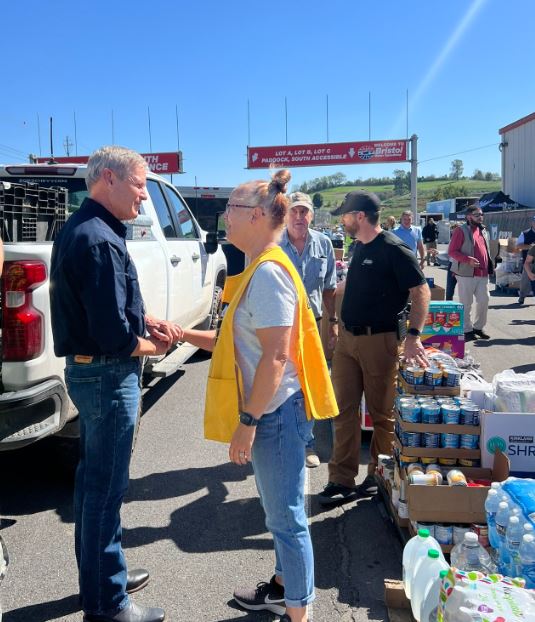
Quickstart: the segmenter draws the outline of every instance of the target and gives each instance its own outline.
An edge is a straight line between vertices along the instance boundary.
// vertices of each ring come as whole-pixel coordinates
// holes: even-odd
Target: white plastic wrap
[[[535,372],[530,372],[522,374],[518,374],[509,369],[495,375],[493,381],[495,400],[495,411],[500,412],[527,413],[535,413]]]

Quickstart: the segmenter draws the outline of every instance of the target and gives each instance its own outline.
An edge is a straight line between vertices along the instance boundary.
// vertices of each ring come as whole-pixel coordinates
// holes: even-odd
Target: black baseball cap
[[[378,213],[381,208],[380,201],[376,194],[358,190],[346,194],[344,200],[340,206],[331,212],[331,215],[338,216],[347,213],[361,211],[371,213]]]

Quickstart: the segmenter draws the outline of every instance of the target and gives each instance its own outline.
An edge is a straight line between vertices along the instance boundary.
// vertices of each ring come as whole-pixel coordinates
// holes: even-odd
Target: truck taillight
[[[41,261],[28,260],[5,262],[2,287],[3,313],[2,340],[2,357],[4,361],[23,361],[35,358],[42,353],[44,345],[43,333],[44,329],[44,319],[42,314],[33,307],[32,291],[46,281],[47,275],[46,265]]]

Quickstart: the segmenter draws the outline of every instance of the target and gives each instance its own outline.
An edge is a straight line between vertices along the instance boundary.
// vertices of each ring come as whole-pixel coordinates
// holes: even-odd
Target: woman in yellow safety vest
[[[266,516],[266,524],[274,539],[275,557],[275,573],[269,582],[261,582],[255,587],[235,589],[234,598],[244,608],[255,611],[266,610],[283,616],[282,621],[303,622],[307,621],[307,606],[314,598],[314,573],[313,554],[304,503],[305,447],[312,435],[312,418],[334,417],[338,411],[315,320],[301,278],[277,243],[284,225],[289,203],[285,193],[291,172],[283,169],[274,174],[271,181],[251,181],[237,187],[230,196],[224,216],[229,241],[245,253],[250,262],[244,273],[227,279],[224,294],[225,310],[219,331],[183,330],[183,340],[213,352],[207,387],[205,413],[205,438],[230,443],[229,456],[232,462],[242,466],[252,461],[258,491]]]

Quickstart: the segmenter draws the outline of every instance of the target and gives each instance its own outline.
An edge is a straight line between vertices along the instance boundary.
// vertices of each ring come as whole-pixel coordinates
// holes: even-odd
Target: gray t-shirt
[[[264,262],[256,269],[236,310],[234,317],[234,343],[237,361],[243,377],[244,393],[244,401],[247,401],[250,395],[256,370],[262,354],[262,348],[256,334],[256,329],[285,326],[293,326],[297,307],[297,293],[291,278],[281,266],[273,262]],[[282,380],[276,393],[266,408],[267,414],[275,410],[301,388],[294,362],[289,358],[286,363]]]

